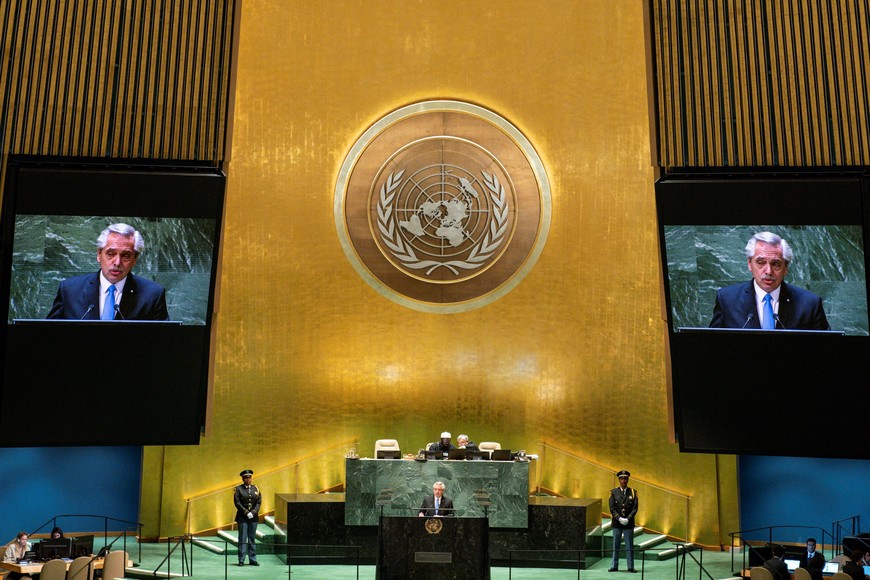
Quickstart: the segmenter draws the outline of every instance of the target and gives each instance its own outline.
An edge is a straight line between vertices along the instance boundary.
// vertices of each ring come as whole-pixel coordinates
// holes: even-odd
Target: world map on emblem
[[[379,190],[376,211],[376,235],[396,266],[424,277],[438,276],[438,280],[457,280],[473,275],[502,252],[510,236],[511,212],[514,205],[498,175],[441,161],[441,163],[419,167],[412,173],[402,169],[388,174]]]

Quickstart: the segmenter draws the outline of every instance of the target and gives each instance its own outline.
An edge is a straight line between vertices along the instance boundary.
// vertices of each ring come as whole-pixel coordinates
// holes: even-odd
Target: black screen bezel
[[[8,317],[15,218],[19,214],[85,216],[114,215],[143,217],[208,218],[215,223],[205,325],[134,329],[135,324],[107,323],[95,334],[94,326],[65,324],[7,325],[2,337],[4,358],[0,404],[0,447],[197,444],[206,422],[211,337],[227,176],[218,168],[193,164],[167,164],[22,156],[12,156],[7,163],[0,240],[3,266],[0,270],[0,304]],[[100,365],[100,345],[115,344],[131,345],[129,372],[109,373]],[[32,361],[34,368],[27,368],[18,361],[40,345],[44,349]],[[137,344],[147,337],[162,344]],[[69,348],[52,342],[62,336]],[[167,360],[148,359],[155,354]],[[77,377],[73,384],[67,377]]]
[[[865,422],[862,406],[854,404],[870,371],[870,337],[818,335],[813,333],[681,332],[674,328],[665,239],[665,227],[683,225],[704,226],[754,224],[813,225],[858,225],[863,230],[865,268],[867,272],[868,216],[870,181],[863,171],[812,171],[788,173],[736,171],[729,174],[667,174],[655,182],[661,262],[669,347],[671,391],[675,433],[681,451],[689,452],[844,458],[868,458],[870,431],[858,427]],[[831,438],[828,433],[839,426],[845,437]]]

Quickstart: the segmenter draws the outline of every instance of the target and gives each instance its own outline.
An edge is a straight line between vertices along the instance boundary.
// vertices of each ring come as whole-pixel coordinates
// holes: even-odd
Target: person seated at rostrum
[[[438,453],[442,453],[445,457],[449,452],[451,450],[456,448],[451,442],[452,437],[451,433],[446,431],[441,433],[440,440],[429,445],[428,450]]]
[[[474,442],[469,440],[469,436],[465,434],[460,434],[457,438],[457,444],[458,448],[473,451],[479,451],[478,445]]]

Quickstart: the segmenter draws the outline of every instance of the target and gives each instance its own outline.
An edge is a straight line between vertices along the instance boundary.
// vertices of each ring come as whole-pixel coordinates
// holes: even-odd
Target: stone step
[[[191,541],[194,544],[205,549],[217,554],[222,554],[226,552],[226,546],[224,543],[216,544],[205,539],[197,537],[193,537]]]

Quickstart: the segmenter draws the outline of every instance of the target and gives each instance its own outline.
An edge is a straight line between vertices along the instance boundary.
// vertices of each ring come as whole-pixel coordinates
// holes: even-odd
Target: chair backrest
[[[102,576],[104,580],[114,580],[125,577],[125,570],[128,557],[126,551],[112,551],[107,554],[103,563]]]
[[[60,559],[47,561],[43,566],[40,575],[40,580],[65,580],[67,571],[67,563]]]
[[[848,574],[844,572],[840,571],[841,572],[837,572],[832,576],[832,580],[852,580],[852,577]]]
[[[763,567],[752,567],[750,570],[750,576],[751,580],[773,580],[773,576],[771,572],[767,569]]]
[[[850,559],[847,555],[843,554],[841,554],[834,556],[831,560],[831,561],[836,562],[842,565],[850,561]]]
[[[482,451],[491,451],[501,449],[501,446],[499,442],[483,441],[477,447]]]
[[[793,573],[794,580],[813,580],[808,570],[804,568],[796,568]]]
[[[377,452],[380,450],[392,450],[399,451],[400,447],[398,441],[395,439],[380,439],[375,442],[375,457],[377,457]]]
[[[71,563],[67,575],[67,580],[93,580],[93,567],[92,558],[89,556],[80,556]]]

